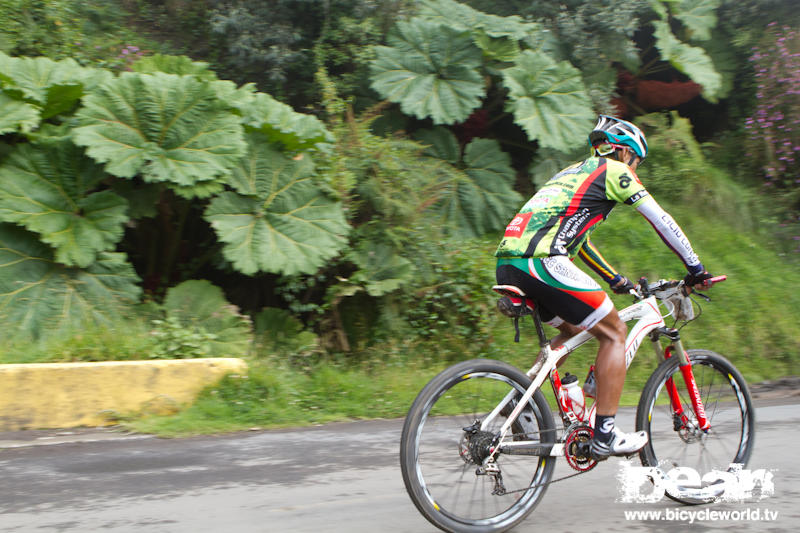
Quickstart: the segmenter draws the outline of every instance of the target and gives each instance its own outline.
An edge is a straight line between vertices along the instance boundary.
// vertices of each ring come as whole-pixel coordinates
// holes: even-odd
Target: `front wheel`
[[[753,450],[755,426],[753,405],[747,384],[739,371],[723,356],[709,350],[687,350],[694,376],[710,427],[706,432],[700,429],[684,378],[679,368],[679,357],[672,357],[662,362],[645,385],[637,410],[637,430],[645,430],[649,437],[648,444],[639,452],[643,466],[659,467],[663,472],[678,467],[689,467],[702,476],[713,471],[729,471],[732,464],[746,465]],[[674,500],[689,504],[705,503],[714,498],[706,488],[700,486],[694,494],[689,490],[683,490],[678,493],[667,491],[667,495]],[[670,400],[668,379],[674,383],[685,417],[678,416]]]
[[[519,455],[499,451],[493,462],[489,457],[496,444],[500,428],[514,409],[531,382],[525,374],[504,362],[482,359],[461,362],[437,375],[419,394],[408,413],[402,432],[400,451],[401,470],[408,494],[420,512],[434,525],[446,531],[469,532],[497,532],[509,529],[524,519],[533,509],[543,495],[553,472],[554,460],[543,452],[538,455]],[[555,426],[550,409],[541,391],[537,391],[511,426],[508,439],[518,444],[545,449],[555,441]]]

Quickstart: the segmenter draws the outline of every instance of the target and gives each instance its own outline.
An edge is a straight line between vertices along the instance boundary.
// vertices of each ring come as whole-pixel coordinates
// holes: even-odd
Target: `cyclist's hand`
[[[684,279],[685,285],[695,290],[703,290],[709,287],[706,283],[706,281],[714,277],[708,271],[704,270],[694,274],[690,273],[686,275]]]
[[[618,274],[618,275],[609,282],[610,286],[614,293],[619,294],[629,294],[631,290],[635,288],[633,283],[625,277]]]

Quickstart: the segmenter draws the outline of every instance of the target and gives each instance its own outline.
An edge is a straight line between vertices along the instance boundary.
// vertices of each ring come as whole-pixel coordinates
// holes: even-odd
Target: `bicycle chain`
[[[562,481],[584,474],[591,472],[598,465],[596,464],[591,468],[584,471],[580,471],[566,476],[548,481],[548,482],[537,485],[534,487],[530,486],[522,489],[518,489],[509,491],[505,491],[503,495],[510,494],[527,491],[533,488],[537,488],[547,486],[551,485],[550,484]],[[538,432],[530,432],[512,435],[521,435],[528,436],[534,433],[552,432],[558,431],[557,428],[553,428]]]
[[[593,467],[592,469],[568,475],[561,478],[555,479],[535,486],[531,486],[521,489],[506,491],[503,495],[511,494],[520,492],[524,492],[533,489],[550,485],[550,484],[562,481],[568,479],[591,472],[595,468]]]

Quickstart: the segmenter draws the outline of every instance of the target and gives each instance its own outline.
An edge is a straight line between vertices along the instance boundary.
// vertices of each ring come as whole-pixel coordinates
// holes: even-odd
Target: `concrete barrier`
[[[112,425],[126,414],[146,412],[157,414],[169,414],[192,402],[203,388],[216,382],[228,373],[241,373],[246,371],[247,365],[243,360],[235,358],[208,358],[202,359],[73,363],[19,364],[0,365],[0,430],[8,430]]]

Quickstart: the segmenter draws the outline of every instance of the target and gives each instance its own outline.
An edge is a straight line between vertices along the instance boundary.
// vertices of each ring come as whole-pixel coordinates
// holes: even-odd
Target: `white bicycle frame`
[[[548,343],[543,347],[536,362],[527,373],[533,381],[501,427],[499,443],[486,461],[493,461],[495,455],[499,449],[523,448],[530,447],[533,441],[506,440],[511,426],[531,399],[533,395],[556,367],[557,362],[562,358],[590,340],[594,338],[588,331],[583,331],[569,339],[556,349],[551,348]],[[629,367],[645,337],[655,329],[665,326],[664,319],[660,311],[657,297],[652,295],[618,312],[622,322],[637,321],[630,330],[625,343],[626,368]],[[482,422],[481,429],[486,430],[490,424],[509,402],[516,398],[518,392],[512,390]],[[564,456],[564,443],[555,443],[550,452],[550,456]],[[686,361],[680,341],[676,341],[677,352],[685,365]],[[660,344],[654,341],[657,354],[661,357]]]

